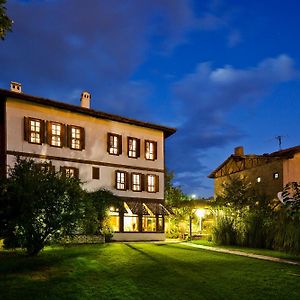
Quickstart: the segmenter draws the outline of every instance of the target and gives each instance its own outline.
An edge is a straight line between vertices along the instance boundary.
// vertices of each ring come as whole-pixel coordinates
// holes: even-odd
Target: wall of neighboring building
[[[0,96],[0,177],[5,176],[6,170],[5,166],[6,164],[6,102],[5,98],[1,98]]]
[[[53,164],[58,171],[61,166],[75,167],[79,169],[79,177],[85,183],[85,187],[89,190],[94,190],[101,187],[113,190],[116,195],[127,197],[160,199],[164,199],[164,139],[163,132],[156,130],[129,124],[108,120],[100,119],[56,108],[53,108],[31,103],[16,99],[9,98],[7,102],[7,150],[11,153],[7,157],[8,165],[13,165],[15,158],[13,153],[31,153],[41,157],[50,157]],[[55,147],[45,144],[40,145],[36,144],[31,144],[24,140],[24,117],[30,117],[50,121],[60,122],[64,124],[79,126],[85,128],[85,149],[80,151],[71,149],[66,147],[60,148]],[[159,176],[159,192],[155,193],[126,191],[115,190],[115,170],[122,170],[130,173],[135,172],[145,174],[153,174]],[[113,133],[122,135],[123,154],[118,156],[108,154],[107,149],[107,133]],[[127,155],[127,137],[133,137],[141,140],[140,154],[140,158],[129,158]],[[145,159],[144,146],[145,140],[152,140],[157,142],[157,159],[153,161]],[[100,167],[100,179],[92,179],[92,167]]]
[[[250,183],[253,188],[260,194],[265,195],[269,197],[276,198],[279,191],[282,191],[283,185],[283,179],[284,175],[283,170],[283,160],[276,160],[271,162],[270,162],[260,166],[255,167],[235,173],[231,175],[232,177],[237,176],[240,178],[245,180]],[[230,176],[222,176],[224,177],[215,178],[214,182],[215,190],[215,195],[222,193],[223,189],[222,184],[230,181]],[[275,173],[278,173],[278,179],[273,178]],[[261,177],[261,181],[257,182],[257,177]]]
[[[283,169],[283,177],[284,179],[283,184],[285,185],[290,182],[300,182],[300,153],[296,153],[293,158],[284,160]]]

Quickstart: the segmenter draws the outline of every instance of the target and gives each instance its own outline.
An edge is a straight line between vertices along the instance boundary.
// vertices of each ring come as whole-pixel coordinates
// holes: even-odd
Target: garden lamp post
[[[196,209],[195,213],[199,219],[199,227],[201,233],[202,230],[202,219],[205,215],[205,209],[198,209],[200,208]]]

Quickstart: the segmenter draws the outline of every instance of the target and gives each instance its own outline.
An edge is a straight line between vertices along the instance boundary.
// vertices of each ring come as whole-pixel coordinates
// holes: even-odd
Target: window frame
[[[84,128],[76,125],[67,125],[68,147],[73,150],[82,151],[84,148],[85,150],[85,132]],[[76,138],[76,135],[73,139],[72,134],[72,129],[79,130],[79,134],[80,134],[79,138]],[[72,140],[79,141],[79,148],[73,147],[72,144],[73,146]]]
[[[98,167],[92,166],[92,179],[95,180],[99,180],[100,178],[100,168]]]
[[[47,121],[47,143],[52,147],[62,148],[63,147],[65,143],[64,144],[65,134],[65,125],[62,123],[54,121]],[[60,135],[54,134],[53,135],[53,130],[52,125],[60,125]],[[60,145],[54,145],[52,139],[54,137],[59,137],[60,139]]]
[[[115,173],[115,189],[117,190],[124,191],[128,190],[128,172],[120,170],[116,170]],[[124,174],[124,182],[118,181],[119,177],[118,179],[118,174]],[[120,184],[125,186],[122,188],[118,187],[119,183]],[[120,178],[121,180],[121,177]]]
[[[108,133],[107,136],[107,151],[109,155],[113,155],[118,156],[122,154],[122,135],[117,134],[113,133]],[[111,136],[113,139],[113,144],[114,142],[114,138],[116,138],[117,144],[115,148],[115,146],[111,144]],[[111,152],[111,149],[115,149],[117,153]]]
[[[153,161],[157,159],[157,142],[152,140],[145,140],[145,148],[144,146],[145,154],[145,159],[148,160]],[[147,148],[147,144],[149,144],[149,150],[150,152],[150,146],[152,143],[153,147],[153,153],[149,152],[149,154],[148,153]],[[147,155],[149,155],[149,156],[147,159]]]
[[[148,174],[145,176],[146,180],[146,191],[149,193],[155,193],[159,192],[159,175],[152,174]],[[153,177],[154,179],[153,185],[149,185],[149,177]],[[153,186],[153,190],[152,188]]]
[[[134,172],[132,173],[131,174],[131,190],[134,192],[139,192],[143,191],[143,175],[142,173],[138,173]],[[135,184],[134,180],[134,176],[138,176],[139,178],[139,185],[137,184]],[[135,185],[136,186],[140,187],[138,189],[134,189]]]
[[[133,137],[129,136],[128,138],[127,136],[127,154],[129,158],[134,158],[136,159],[140,157],[140,139]],[[135,141],[136,143],[135,149],[130,149],[130,142],[132,142]],[[135,153],[135,155],[133,155],[130,153]]]
[[[41,119],[32,117],[24,117],[24,140],[31,144],[42,145],[45,141],[45,121]],[[31,121],[35,122],[39,122],[40,126],[40,130],[38,132],[36,131],[32,131],[31,128]],[[35,142],[31,140],[31,134],[34,133],[38,133],[39,135],[39,142]]]
[[[67,178],[72,178],[79,179],[79,168],[67,166],[63,166],[61,167],[60,168],[60,172],[62,172],[62,175],[66,177]],[[67,170],[73,170],[74,172],[74,176],[67,176]]]

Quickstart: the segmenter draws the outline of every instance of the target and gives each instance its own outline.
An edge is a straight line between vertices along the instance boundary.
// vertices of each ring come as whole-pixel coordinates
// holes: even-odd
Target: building
[[[232,176],[238,176],[239,178],[247,180],[256,190],[259,194],[264,195],[272,199],[277,197],[278,192],[282,191],[285,185],[290,182],[300,182],[300,146],[293,147],[268,154],[258,155],[253,154],[245,155],[243,147],[239,147],[235,148],[234,154],[230,155],[226,160],[211,173],[208,177],[214,179],[214,191],[215,195],[219,194],[222,190],[222,184],[228,182]]]
[[[17,156],[32,158],[38,162],[48,161],[52,168],[69,176],[79,177],[84,184],[85,189],[91,191],[100,188],[108,189],[124,200],[124,209],[119,211],[111,210],[111,222],[114,232],[114,240],[161,240],[165,239],[164,228],[164,176],[165,168],[164,157],[165,139],[175,133],[175,129],[122,117],[94,110],[90,108],[91,95],[87,92],[83,92],[81,96],[81,106],[77,106],[29,95],[22,93],[20,83],[11,82],[11,91],[0,89],[0,171],[2,175],[6,174],[8,166],[12,166]]]

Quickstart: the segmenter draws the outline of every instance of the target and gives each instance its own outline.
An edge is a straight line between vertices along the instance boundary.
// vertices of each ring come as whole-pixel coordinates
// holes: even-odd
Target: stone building
[[[115,232],[114,239],[119,240],[161,240],[165,239],[164,228],[164,183],[165,161],[164,155],[165,139],[175,133],[175,129],[150,123],[140,121],[98,111],[90,108],[91,95],[87,92],[83,92],[81,96],[81,107],[30,95],[22,93],[22,88],[19,83],[11,82],[11,90],[0,89],[0,171],[2,175],[6,174],[7,166],[14,166],[16,156],[32,158],[38,162],[46,161],[57,171],[61,171],[67,176],[76,176],[82,181],[85,189],[91,191],[101,188],[107,189],[124,200],[124,208],[120,211],[111,210],[111,223]]]
[[[226,160],[211,173],[208,177],[214,179],[214,193],[216,195],[222,192],[222,184],[228,182],[232,176],[237,176],[251,184],[259,194],[272,198],[276,198],[278,192],[282,191],[285,185],[290,182],[300,182],[300,146],[290,148],[267,154],[258,155],[254,154],[244,154],[244,150],[243,147],[238,147],[234,149],[234,154],[230,155]]]

